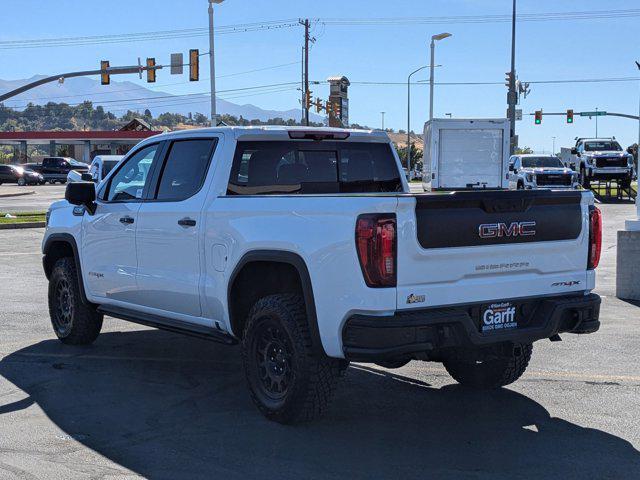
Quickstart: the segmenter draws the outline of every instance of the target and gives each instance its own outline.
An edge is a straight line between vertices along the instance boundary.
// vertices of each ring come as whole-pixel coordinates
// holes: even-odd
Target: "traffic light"
[[[312,104],[312,91],[308,90],[305,93],[305,106],[307,110],[311,108]]]
[[[506,72],[505,75],[505,87],[506,85],[509,89],[511,85],[511,72]]]
[[[328,116],[334,115],[333,114],[333,103],[329,101],[326,101],[325,105],[325,109]]]
[[[199,49],[191,49],[189,52],[189,62],[190,70],[189,81],[199,81]]]
[[[101,75],[101,84],[104,85],[109,85],[110,83],[110,74],[106,71],[109,69],[109,65],[110,67],[109,61],[101,61],[101,67],[100,67],[102,72]]]
[[[573,122],[574,117],[574,113],[573,109],[568,109],[567,111],[567,115],[566,120],[568,124],[572,124]]]
[[[322,101],[321,99],[316,97],[316,99],[314,103],[313,104],[315,107],[317,113],[319,113],[321,112],[323,108]]]
[[[147,82],[150,83],[155,83],[156,81],[156,68],[155,70],[156,63],[155,58],[148,58],[146,59],[146,63],[147,71],[146,69],[147,77]]]
[[[542,123],[542,110],[537,110],[539,111],[535,111],[535,124],[538,125]]]
[[[334,115],[338,118],[341,118],[341,106],[340,101],[339,101],[332,103]]]

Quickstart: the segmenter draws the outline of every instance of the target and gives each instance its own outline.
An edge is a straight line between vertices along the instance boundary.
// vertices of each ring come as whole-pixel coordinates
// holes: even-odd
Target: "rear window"
[[[403,191],[396,162],[389,145],[380,143],[280,141],[272,142],[239,142],[235,154],[228,187],[228,195],[303,194],[362,193],[390,192]]]

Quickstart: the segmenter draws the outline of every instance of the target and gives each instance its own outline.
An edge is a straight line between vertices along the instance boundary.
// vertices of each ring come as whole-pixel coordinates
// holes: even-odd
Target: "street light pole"
[[[516,31],[516,0],[513,0],[512,12],[511,57],[511,61],[509,85],[507,100],[508,100],[508,114],[510,122],[510,154],[513,154],[515,150],[515,128],[516,122],[515,117],[515,113],[517,98],[515,72],[515,53]]]
[[[552,155],[555,155],[555,142],[556,138],[554,135],[552,138]]]
[[[382,128],[383,132],[385,130],[384,121],[385,113],[387,112],[383,111],[381,112],[382,124]]]
[[[214,38],[214,15],[213,4],[220,4],[225,0],[208,0],[209,2],[208,12],[209,18],[209,45],[210,67],[211,103],[211,126],[215,127],[217,124],[216,97],[215,74]]]
[[[407,81],[407,168],[409,171],[411,164],[411,153],[410,130],[410,122],[411,118],[410,113],[411,106],[410,101],[411,84],[410,83],[412,76],[417,73],[428,67],[426,65],[420,67],[409,74]]]
[[[452,36],[452,34],[448,33],[442,33],[440,34],[434,35],[431,37],[430,50],[430,81],[429,79],[430,87],[430,97],[429,116],[429,120],[433,120],[433,109],[434,87],[434,78],[435,56],[435,42]]]

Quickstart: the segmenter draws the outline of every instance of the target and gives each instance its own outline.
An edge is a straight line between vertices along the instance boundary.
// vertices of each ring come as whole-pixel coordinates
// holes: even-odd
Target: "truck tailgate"
[[[399,197],[398,210],[397,308],[401,309],[448,305],[559,294],[590,289],[595,285],[593,271],[587,271],[587,256],[589,237],[589,205],[593,203],[592,193],[573,191],[540,191],[471,191]]]

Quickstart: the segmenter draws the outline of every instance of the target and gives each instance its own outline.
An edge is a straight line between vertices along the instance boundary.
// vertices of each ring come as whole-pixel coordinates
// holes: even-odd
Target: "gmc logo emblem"
[[[525,221],[523,222],[513,222],[508,225],[505,223],[491,223],[479,225],[478,232],[480,238],[518,237],[519,236],[534,236],[536,233],[536,221]]]

